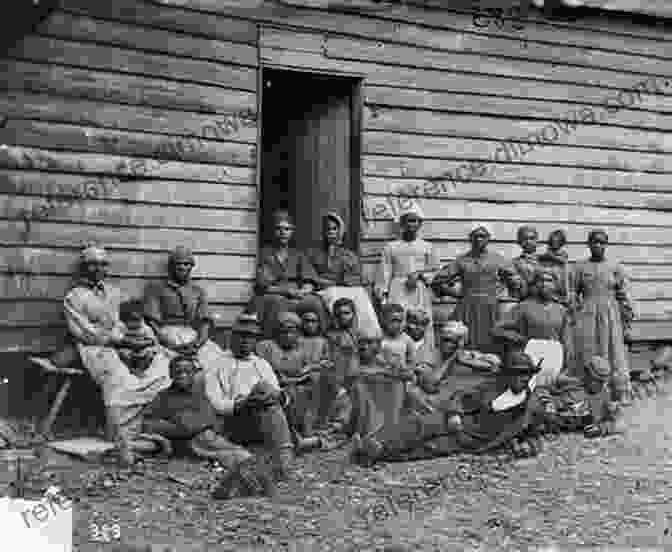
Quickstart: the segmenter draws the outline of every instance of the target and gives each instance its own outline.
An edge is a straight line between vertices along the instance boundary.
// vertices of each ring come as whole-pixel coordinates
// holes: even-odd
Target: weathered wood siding
[[[199,257],[197,271],[226,325],[249,296],[256,244],[257,64],[357,75],[364,78],[363,180],[365,189],[362,252],[370,272],[384,242],[394,234],[392,220],[403,194],[417,194],[427,217],[425,233],[447,261],[466,248],[466,234],[472,220],[486,220],[495,227],[495,249],[509,256],[516,255],[515,230],[522,223],[534,223],[544,236],[555,227],[568,230],[570,257],[584,258],[586,231],[600,225],[610,233],[609,256],[624,262],[631,275],[639,316],[635,332],[643,338],[672,338],[672,213],[671,156],[672,135],[672,40],[659,29],[609,19],[564,23],[532,19],[503,26],[475,26],[472,14],[358,0],[351,10],[290,5],[272,1],[186,0],[91,2],[87,0],[63,0],[62,9],[0,59],[0,69],[6,88],[0,95],[2,129],[0,217],[2,299],[9,314],[0,333],[0,348],[49,345],[44,329],[59,326],[60,303],[78,243],[92,237],[110,245],[115,277],[132,294],[163,272],[162,260],[177,242],[192,245]],[[456,180],[433,183],[430,179],[458,169]],[[653,86],[628,95],[620,92],[646,81]],[[530,135],[545,128],[549,130],[542,145]]]
[[[257,28],[254,23],[224,16],[205,15],[138,2],[74,2],[53,13],[34,33],[15,44],[0,60],[3,87],[0,98],[2,120],[0,158],[0,293],[4,315],[0,321],[0,350],[43,349],[56,345],[63,336],[62,301],[81,242],[96,240],[109,247],[113,280],[131,296],[140,296],[148,283],[165,275],[167,253],[179,243],[192,247],[198,259],[195,274],[212,297],[212,307],[227,327],[249,296],[257,244],[256,187],[255,178],[257,131]]]

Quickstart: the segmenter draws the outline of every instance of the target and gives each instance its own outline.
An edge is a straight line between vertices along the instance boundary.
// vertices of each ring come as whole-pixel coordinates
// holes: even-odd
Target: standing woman
[[[376,313],[365,289],[358,255],[342,245],[345,232],[345,224],[343,220],[338,214],[331,212],[322,217],[322,242],[320,247],[310,249],[306,254],[317,276],[316,281],[319,296],[325,301],[326,305],[320,312],[323,329],[328,327],[324,324],[336,300],[344,297],[352,300],[356,308],[358,324],[358,328],[370,335],[380,336],[381,332]]]
[[[375,292],[381,304],[392,303],[401,305],[405,311],[409,308],[421,308],[428,314],[429,321],[425,338],[432,348],[436,348],[433,324],[433,295],[430,286],[434,274],[440,266],[440,261],[430,243],[418,237],[424,216],[419,206],[414,203],[410,208],[400,211],[398,220],[401,231],[401,239],[390,242],[384,247]]]
[[[572,275],[570,270],[568,254],[564,249],[568,238],[562,229],[557,229],[550,233],[547,243],[548,245],[547,250],[539,256],[539,261],[542,266],[551,269],[557,276],[559,284],[559,290],[555,300],[571,310],[573,303],[573,291]]]
[[[577,263],[575,270],[575,280],[577,298],[576,327],[576,346],[578,359],[577,366],[582,367],[594,356],[601,356],[609,361],[611,369],[610,385],[613,400],[624,403],[628,402],[631,391],[628,357],[624,336],[634,318],[634,313],[629,294],[629,283],[624,269],[619,263],[606,260],[605,255],[608,237],[604,230],[599,229],[590,231],[588,238],[588,246],[590,250],[590,259]]]
[[[255,289],[256,294],[251,303],[250,310],[256,312],[261,322],[264,337],[268,339],[273,337],[279,312],[295,311],[297,306],[304,301],[317,304],[321,313],[323,309],[319,297],[312,295],[317,276],[310,262],[303,253],[290,246],[295,227],[289,213],[285,211],[276,211],[273,215],[275,233],[273,245],[264,247],[259,255]]]
[[[522,281],[515,271],[511,262],[498,253],[489,251],[488,246],[491,236],[490,227],[485,223],[477,223],[469,234],[472,249],[441,269],[434,281],[435,292],[439,295],[457,296],[453,286],[456,281],[461,281],[462,294],[452,317],[462,322],[469,328],[468,344],[470,348],[483,352],[498,352],[491,331],[498,319],[498,285],[502,282],[511,290],[519,294],[522,288]]]

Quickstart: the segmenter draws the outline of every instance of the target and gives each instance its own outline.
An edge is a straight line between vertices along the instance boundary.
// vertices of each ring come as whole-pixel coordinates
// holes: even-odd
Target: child
[[[329,360],[329,343],[327,339],[323,334],[319,314],[311,305],[300,305],[297,309],[297,313],[301,320],[301,331],[300,346],[303,350],[309,362],[313,364],[318,364],[323,361]]]
[[[347,298],[340,298],[334,302],[333,308],[334,328],[328,332],[329,354],[332,364],[323,367],[320,376],[320,392],[318,418],[318,425],[323,426],[332,421],[332,428],[341,432],[346,426],[350,417],[351,406],[348,394],[347,384],[351,381],[352,374],[356,371],[358,362],[358,338],[355,331],[356,321],[356,310],[354,302]]]
[[[536,421],[555,431],[583,431],[586,437],[592,438],[624,432],[619,405],[611,401],[608,383],[611,376],[611,367],[604,357],[595,356],[586,364],[582,383],[578,378],[562,375],[553,386],[540,388],[535,392],[538,407]]]
[[[301,320],[295,312],[285,312],[278,313],[277,319],[278,323],[273,340],[265,340],[258,343],[257,348],[257,355],[267,361],[272,367],[282,388],[286,392],[290,399],[287,409],[288,420],[292,429],[305,436],[311,432],[315,416],[312,408],[315,403],[314,390],[316,388],[321,364],[311,364],[304,350],[299,345],[299,329],[301,325]]]
[[[554,231],[549,235],[547,243],[547,250],[539,256],[539,260],[540,264],[556,273],[557,279],[560,284],[559,291],[553,299],[571,309],[573,302],[573,287],[571,273],[569,266],[568,254],[564,249],[567,240],[565,232],[560,229]]]
[[[434,409],[426,398],[423,391],[418,384],[422,379],[433,373],[437,365],[438,357],[435,344],[430,342],[426,335],[430,319],[426,312],[421,308],[414,307],[407,310],[406,317],[405,333],[411,340],[412,351],[415,361],[415,380],[408,383],[406,387],[406,406],[410,410],[422,413],[431,413]]]
[[[388,363],[399,366],[399,370],[411,380],[416,368],[415,353],[415,344],[409,335],[403,332],[404,322],[404,309],[400,304],[388,303],[383,308],[382,312],[384,337],[382,341],[382,353]]]
[[[352,392],[353,402],[353,424],[354,433],[363,437],[370,436],[381,430],[383,426],[389,424],[394,425],[398,423],[401,416],[405,395],[405,383],[412,378],[412,371],[404,370],[401,363],[393,359],[391,363],[382,351],[381,337],[360,335],[358,340],[359,364],[357,372],[353,374]]]
[[[534,277],[536,272],[539,267],[539,261],[536,254],[538,243],[538,233],[535,227],[529,226],[521,226],[517,232],[517,241],[522,250],[522,254],[513,260],[513,264],[516,271],[522,281],[522,286],[518,291],[518,299],[522,300],[533,294]]]
[[[152,329],[144,320],[144,303],[139,300],[131,300],[120,304],[120,319],[124,326],[124,335],[127,345],[118,349],[118,355],[127,366],[132,374],[141,377],[150,366],[158,350],[158,341]]]

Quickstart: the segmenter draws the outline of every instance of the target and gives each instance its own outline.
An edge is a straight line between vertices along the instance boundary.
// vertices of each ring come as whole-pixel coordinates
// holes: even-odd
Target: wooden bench
[[[42,401],[48,401],[51,394],[51,384],[54,378],[62,379],[62,382],[45,418],[38,423],[38,431],[46,437],[50,437],[52,427],[62,407],[64,401],[71,387],[74,377],[89,376],[84,368],[72,366],[68,367],[59,367],[53,364],[48,358],[38,357],[30,357],[30,361],[42,371],[46,379],[40,398],[40,403],[39,408],[42,408]]]

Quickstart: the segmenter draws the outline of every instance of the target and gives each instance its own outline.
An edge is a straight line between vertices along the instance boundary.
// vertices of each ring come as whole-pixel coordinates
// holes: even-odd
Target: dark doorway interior
[[[322,215],[328,211],[337,211],[344,219],[348,227],[345,245],[358,250],[361,195],[361,104],[359,79],[327,76],[294,71],[263,69],[260,225],[261,244],[268,243],[272,238],[272,211],[285,207],[293,216],[297,226],[295,237],[296,246],[302,249],[319,241]]]

